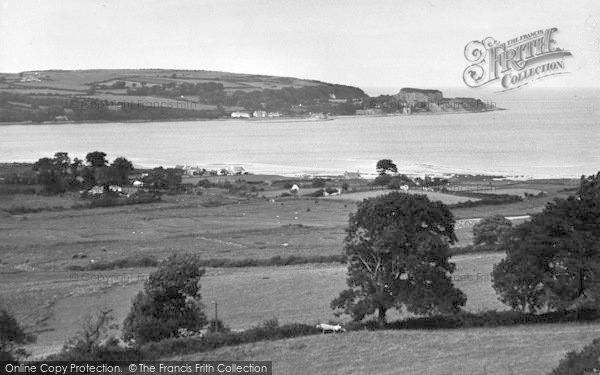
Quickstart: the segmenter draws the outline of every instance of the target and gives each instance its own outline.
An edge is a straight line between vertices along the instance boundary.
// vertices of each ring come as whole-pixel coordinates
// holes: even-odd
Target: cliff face
[[[395,95],[395,99],[406,106],[410,107],[412,111],[416,110],[420,111],[441,112],[470,111],[483,111],[495,109],[495,103],[485,103],[479,99],[462,97],[454,98],[444,98],[442,92],[438,90],[409,88],[402,88],[399,93]]]
[[[424,103],[437,103],[442,101],[443,97],[443,93],[438,90],[431,90],[411,88],[402,88],[398,94],[396,94],[396,98],[400,101],[402,101],[412,105],[419,102]]]

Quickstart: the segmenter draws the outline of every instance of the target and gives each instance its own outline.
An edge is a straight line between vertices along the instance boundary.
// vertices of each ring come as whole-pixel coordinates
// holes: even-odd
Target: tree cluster
[[[501,237],[498,248],[506,252],[506,258],[493,268],[493,285],[503,302],[518,310],[534,312],[545,309],[554,310],[567,310],[585,307],[599,308],[600,298],[600,173],[594,176],[582,177],[576,194],[566,199],[556,199],[547,205],[541,213],[533,215],[531,220],[517,226]]]
[[[99,151],[94,151],[86,155],[85,162],[75,157],[72,161],[67,152],[56,152],[53,158],[41,158],[34,164],[33,169],[36,173],[38,183],[42,184],[46,193],[53,194],[64,193],[62,192],[83,189],[88,189],[96,185],[100,185],[106,188],[110,185],[126,185],[129,181],[129,175],[133,170],[133,164],[124,157],[118,157],[109,165],[106,159],[106,153]]]
[[[144,186],[149,188],[151,190],[176,192],[180,190],[182,186],[182,170],[171,168],[164,169],[163,167],[157,167],[148,172],[148,175],[143,178]]]

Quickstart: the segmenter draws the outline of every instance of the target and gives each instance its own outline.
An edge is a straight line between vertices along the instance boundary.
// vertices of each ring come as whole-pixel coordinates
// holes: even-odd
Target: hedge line
[[[495,205],[518,202],[523,201],[523,198],[517,195],[501,194],[490,194],[467,192],[455,192],[454,195],[480,199],[477,201],[470,201],[470,200],[447,205],[450,209],[457,208],[466,208],[479,206],[486,205]]]
[[[600,311],[593,309],[581,309],[576,311],[560,311],[538,314],[523,313],[511,310],[503,311],[498,311],[492,310],[475,313],[467,312],[462,312],[452,315],[438,315],[427,317],[423,317],[409,318],[397,321],[387,323],[384,329],[447,329],[470,328],[491,328],[503,326],[508,326],[530,324],[544,324],[600,320]],[[351,330],[376,330],[381,329],[376,321],[368,321],[364,322],[352,322],[347,325],[346,329]]]
[[[47,357],[45,361],[102,361],[106,362],[117,361],[153,360],[171,356],[205,352],[226,346],[231,346],[268,340],[276,340],[311,335],[321,333],[315,326],[296,323],[287,324],[279,326],[277,319],[267,321],[263,324],[241,332],[219,332],[209,333],[203,336],[171,338],[134,347],[120,347],[115,344],[104,346],[95,345],[91,348],[81,348],[75,347]]]
[[[241,332],[215,332],[200,336],[172,338],[131,348],[121,348],[113,345],[105,347],[95,347],[91,350],[79,351],[65,351],[47,358],[47,360],[63,361],[84,360],[129,360],[154,359],[209,351],[217,348],[269,340],[278,340],[322,333],[315,326],[297,323],[279,325],[275,318],[257,326]],[[489,311],[478,313],[461,312],[457,315],[410,318],[388,323],[384,328],[379,328],[377,321],[352,322],[345,325],[346,330],[413,329],[444,329],[494,327],[527,324],[533,324],[600,320],[600,310],[582,310],[566,312],[555,312],[537,315],[508,311]],[[574,374],[584,374],[588,367],[597,365],[600,352],[600,340],[596,340],[593,344],[583,349],[581,353],[571,353],[551,375]],[[582,363],[580,372],[567,372],[577,360]]]
[[[163,340],[159,342],[147,344],[141,347],[141,351],[146,358],[159,358],[169,356],[197,353],[213,350],[225,346],[231,346],[269,340],[277,340],[317,334],[322,332],[314,326],[297,323],[292,323],[279,326],[257,326],[241,332],[219,332],[208,334],[202,337],[175,338]]]
[[[312,256],[305,257],[292,255],[286,257],[276,256],[266,259],[255,259],[251,258],[239,259],[218,259],[207,259],[200,262],[202,267],[221,268],[255,267],[266,266],[283,266],[314,263],[345,263],[346,259],[345,255],[334,255]],[[84,265],[71,265],[67,266],[67,270],[72,271],[97,271],[112,270],[121,268],[154,267],[158,266],[159,262],[154,256],[134,256],[111,261],[107,261],[91,263]]]

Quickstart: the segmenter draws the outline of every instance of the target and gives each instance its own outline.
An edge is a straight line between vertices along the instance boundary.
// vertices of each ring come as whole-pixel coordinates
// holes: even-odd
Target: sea
[[[56,152],[68,152],[71,157],[84,158],[88,152],[99,150],[107,153],[109,161],[122,155],[141,167],[188,165],[208,168],[225,165],[242,165],[249,173],[294,176],[339,175],[345,172],[358,172],[364,176],[374,175],[376,162],[382,158],[393,159],[402,174],[414,175],[486,174],[517,178],[573,178],[600,172],[600,89],[575,89],[529,88],[512,92],[494,93],[448,88],[443,90],[445,97],[466,96],[492,101],[503,110],[478,113],[457,113],[402,115],[379,117],[340,117],[325,121],[268,120],[261,121],[231,120],[107,123],[79,123],[32,125],[0,125],[0,162],[33,162],[42,157],[50,157]],[[399,88],[370,88],[364,90],[371,95],[396,93]]]

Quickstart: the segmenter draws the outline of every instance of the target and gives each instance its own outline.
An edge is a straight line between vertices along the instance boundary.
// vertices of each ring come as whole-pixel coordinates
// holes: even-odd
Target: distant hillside
[[[396,113],[411,113],[415,111],[454,110],[450,107],[442,105],[443,97],[439,90],[402,89],[398,95],[384,95],[372,99],[359,88],[350,86],[296,78],[197,70],[125,69],[121,70],[56,70],[23,72],[16,74],[0,74],[0,122],[34,122],[108,121],[218,118],[233,117],[250,118],[309,117],[323,118],[329,115],[340,115]],[[453,107],[458,105],[462,110],[482,110],[474,98],[469,101],[452,102]]]
[[[24,72],[17,74],[0,74],[0,121],[63,121],[108,120],[190,118],[213,118],[227,116],[238,110],[268,112],[291,116],[305,115],[316,112],[339,114],[354,114],[354,103],[359,103],[366,94],[360,88],[295,78],[208,71],[146,69],[138,70],[121,70],[93,70],[71,71],[57,70]]]

